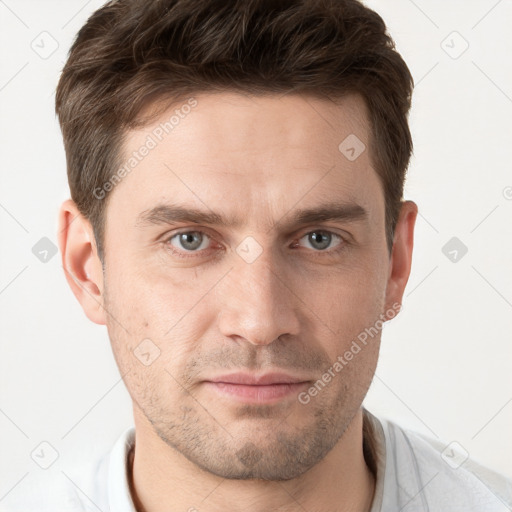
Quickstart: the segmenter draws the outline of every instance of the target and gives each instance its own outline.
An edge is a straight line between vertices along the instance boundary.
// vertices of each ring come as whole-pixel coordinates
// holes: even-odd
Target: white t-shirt
[[[371,512],[510,512],[512,508],[512,481],[467,459],[465,454],[457,451],[455,444],[447,445],[402,428],[388,420],[377,418],[364,409],[365,456],[369,465],[376,473],[376,486]],[[127,475],[127,460],[135,440],[135,428],[124,431],[111,450],[95,462],[78,466],[73,470],[61,471],[53,473],[41,472],[36,481],[27,478],[8,493],[0,503],[0,512],[137,512],[132,502]]]

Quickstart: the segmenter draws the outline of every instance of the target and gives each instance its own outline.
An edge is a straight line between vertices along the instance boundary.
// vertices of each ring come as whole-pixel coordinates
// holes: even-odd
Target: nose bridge
[[[220,328],[225,336],[235,336],[244,338],[250,343],[260,345],[271,343],[281,335],[298,333],[299,323],[297,315],[297,300],[287,284],[282,264],[270,249],[266,249],[255,260],[250,263],[241,258],[234,265],[228,276],[228,283],[222,288],[221,299]]]

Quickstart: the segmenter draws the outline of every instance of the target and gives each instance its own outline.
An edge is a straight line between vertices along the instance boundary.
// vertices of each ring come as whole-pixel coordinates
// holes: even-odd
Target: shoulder
[[[512,480],[472,460],[469,455],[459,443],[445,443],[401,427],[392,421],[379,419],[385,439],[385,464],[384,501],[391,496],[395,506],[404,512],[423,511],[429,510],[439,512],[446,510],[451,512],[477,510],[485,510],[491,512],[509,511],[512,504]],[[384,506],[382,512],[387,510]]]
[[[126,448],[133,440],[134,429],[130,428],[124,431],[113,447],[106,451],[76,454],[71,462],[65,464],[58,461],[49,468],[44,470],[38,468],[27,473],[23,479],[0,501],[0,512],[53,512],[63,510],[67,512],[89,512],[101,510],[105,512],[110,510],[111,489],[122,484],[124,475],[122,470],[123,458]]]
[[[29,472],[17,484],[2,501],[0,505],[0,512],[54,512],[58,510],[65,510],[69,512],[79,512],[102,509],[100,498],[91,492],[92,482],[95,476],[102,472],[105,473],[105,459],[101,459],[94,464],[85,462],[81,464],[76,463],[71,467],[56,466],[43,471],[37,469]]]

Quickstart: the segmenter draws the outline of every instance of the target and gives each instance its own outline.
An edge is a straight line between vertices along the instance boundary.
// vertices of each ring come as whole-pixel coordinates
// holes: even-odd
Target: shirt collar
[[[375,485],[374,496],[370,512],[380,512],[383,504],[384,490],[384,485],[386,466],[386,447],[385,436],[382,424],[379,420],[367,410],[363,407],[363,451],[366,463],[374,475],[375,479]]]
[[[116,443],[113,448],[110,455],[108,473],[108,495],[110,512],[137,512],[132,499],[129,483],[130,459],[130,452],[134,449],[135,443],[135,428],[131,427],[125,430]]]

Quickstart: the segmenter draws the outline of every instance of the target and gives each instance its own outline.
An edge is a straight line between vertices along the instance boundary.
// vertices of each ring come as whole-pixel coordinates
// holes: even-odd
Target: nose
[[[235,339],[242,339],[254,345],[268,345],[280,336],[287,335],[297,335],[299,331],[299,319],[298,315],[300,300],[297,296],[282,263],[278,262],[266,251],[250,264],[242,260],[236,262],[234,266],[228,274],[227,279],[217,291],[219,314],[219,328],[223,335]]]

